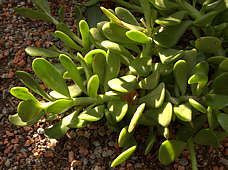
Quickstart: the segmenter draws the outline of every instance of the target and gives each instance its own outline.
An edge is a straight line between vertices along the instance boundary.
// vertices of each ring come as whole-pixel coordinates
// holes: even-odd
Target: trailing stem
[[[198,170],[197,164],[196,155],[194,147],[194,144],[192,138],[190,138],[187,143],[188,143],[188,148],[190,152],[191,161],[192,165],[192,170]]]

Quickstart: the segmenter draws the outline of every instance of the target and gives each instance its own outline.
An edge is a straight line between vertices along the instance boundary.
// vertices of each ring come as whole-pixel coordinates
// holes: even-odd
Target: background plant
[[[54,57],[59,59],[62,66],[59,70],[45,58],[36,58],[33,62],[32,66],[36,76],[52,90],[48,93],[41,89],[39,85],[31,75],[25,72],[18,71],[17,76],[29,89],[43,97],[45,102],[38,101],[26,87],[15,87],[11,89],[11,94],[22,100],[18,106],[18,113],[9,117],[10,121],[16,125],[21,126],[31,125],[43,118],[50,121],[60,120],[52,126],[46,129],[45,134],[51,138],[60,138],[71,128],[81,128],[94,121],[98,121],[105,117],[108,126],[112,129],[119,132],[118,144],[125,151],[113,161],[111,166],[115,166],[126,160],[136,150],[138,141],[134,138],[135,131],[142,126],[147,126],[149,130],[148,137],[145,147],[145,154],[149,153],[156,141],[160,144],[159,138],[163,141],[160,146],[158,156],[161,163],[166,165],[174,161],[185,148],[190,150],[193,169],[197,169],[197,165],[194,147],[195,143],[218,147],[220,140],[227,136],[228,130],[227,124],[228,118],[227,114],[228,94],[226,86],[227,76],[227,13],[227,2],[222,0],[214,1],[190,2],[182,0],[172,1],[141,0],[132,2],[138,4],[144,13],[144,18],[140,19],[134,17],[130,11],[119,6],[113,10],[101,7],[102,11],[109,20],[98,23],[96,27],[90,29],[86,21],[82,20],[79,24],[80,37],[66,29],[59,28],[57,22],[49,16],[50,21],[57,25],[57,30],[52,34],[63,42],[65,48],[54,46],[49,49],[27,47],[26,52],[32,56]],[[37,7],[48,16],[49,7],[46,1],[34,1]]]

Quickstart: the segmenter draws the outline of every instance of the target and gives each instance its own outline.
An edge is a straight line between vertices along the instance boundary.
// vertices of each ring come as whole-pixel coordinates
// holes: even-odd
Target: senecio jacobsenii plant
[[[228,37],[228,18],[227,1],[219,0],[215,1],[211,0],[190,3],[184,0],[140,0],[135,2],[139,3],[144,16],[139,23],[129,10],[118,6],[114,11],[100,7],[109,20],[98,23],[96,28],[89,29],[87,22],[83,20],[79,22],[80,38],[70,31],[66,25],[58,28],[59,21],[52,20],[58,26],[53,35],[63,41],[63,48],[55,46],[47,49],[32,47],[27,47],[25,51],[32,56],[40,56],[48,58],[58,58],[62,67],[52,64],[44,58],[37,58],[33,60],[32,67],[35,74],[51,91],[44,91],[33,77],[28,72],[19,71],[15,74],[33,92],[43,97],[44,100],[40,101],[25,87],[15,87],[10,90],[11,94],[23,101],[18,104],[17,114],[9,116],[9,121],[18,126],[29,126],[42,119],[58,122],[45,130],[45,135],[51,138],[59,138],[65,135],[70,128],[84,128],[88,123],[105,119],[109,128],[119,132],[118,144],[125,150],[112,162],[111,167],[116,166],[130,157],[135,151],[137,147],[137,142],[134,136],[136,130],[144,125],[150,128],[148,134],[144,134],[148,139],[145,144],[145,154],[149,153],[158,138],[164,141],[157,141],[160,145],[158,156],[161,163],[167,165],[174,161],[185,148],[190,151],[193,169],[197,169],[197,164],[194,145],[199,144],[210,145],[218,148],[220,140],[228,135],[228,77],[227,41]],[[50,9],[45,0],[34,0],[39,12],[49,16]],[[16,10],[26,16],[34,15],[27,10],[26,15],[20,8]]]

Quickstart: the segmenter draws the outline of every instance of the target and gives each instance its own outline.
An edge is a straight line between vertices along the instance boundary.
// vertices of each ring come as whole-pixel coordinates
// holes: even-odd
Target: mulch
[[[31,0],[2,0],[0,3],[0,78],[0,169],[4,170],[33,169],[59,169],[67,170],[71,169],[82,170],[110,170],[114,169],[123,170],[153,170],[186,170],[191,169],[191,165],[188,151],[184,151],[180,157],[172,164],[168,166],[164,166],[160,164],[157,158],[157,146],[146,156],[143,155],[143,146],[139,145],[138,152],[127,161],[116,168],[110,168],[111,161],[122,151],[117,144],[117,134],[108,129],[103,120],[89,125],[86,128],[69,131],[66,136],[59,140],[48,139],[44,134],[44,129],[50,125],[43,120],[40,121],[31,127],[14,127],[8,120],[8,115],[16,113],[16,107],[19,101],[9,94],[9,89],[15,86],[22,86],[15,76],[15,70],[23,70],[32,73],[31,64],[33,58],[27,55],[24,51],[25,47],[29,46],[44,47],[49,47],[52,43],[58,41],[50,34],[55,30],[54,25],[40,21],[24,18],[15,14],[13,8],[16,7],[32,7]],[[206,170],[224,170],[228,168],[228,139],[226,139],[219,148],[213,148],[205,146],[198,146],[197,151],[197,158],[199,165],[199,169]],[[53,11],[63,4],[67,7],[66,21],[74,30],[75,27],[71,13],[73,9],[72,1],[63,0],[59,1],[50,1]],[[146,129],[142,129],[139,133],[147,133]],[[145,139],[138,136],[138,140],[144,141]]]

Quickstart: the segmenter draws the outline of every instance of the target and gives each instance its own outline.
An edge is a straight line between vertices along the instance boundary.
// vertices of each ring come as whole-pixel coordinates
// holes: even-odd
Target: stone
[[[52,151],[48,151],[44,153],[44,157],[49,158],[50,158],[54,157],[54,153]]]
[[[97,147],[100,146],[100,142],[99,141],[95,141],[94,140],[93,145]]]
[[[75,168],[82,165],[82,161],[78,160],[73,160],[71,163],[71,167]]]
[[[178,166],[178,170],[185,170],[185,167],[183,166]]]
[[[44,134],[45,132],[43,128],[38,128],[37,131],[38,134]]]
[[[88,149],[82,146],[80,146],[79,149],[79,153],[85,155],[87,155],[89,153]]]
[[[179,163],[183,166],[189,165],[188,164],[188,160],[185,158],[181,158],[179,161]]]
[[[69,151],[68,154],[68,162],[70,162],[71,163],[74,159],[74,152],[73,151]]]
[[[5,163],[6,168],[7,167],[10,167],[11,162],[10,161],[8,158]]]

